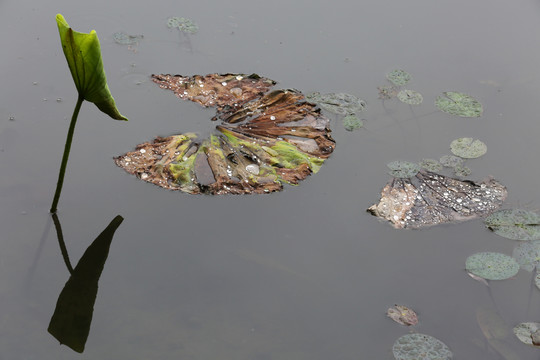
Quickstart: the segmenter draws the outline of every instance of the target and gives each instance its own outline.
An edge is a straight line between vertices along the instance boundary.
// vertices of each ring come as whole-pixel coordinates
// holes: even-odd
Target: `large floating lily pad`
[[[494,213],[485,219],[486,226],[497,234],[504,237],[515,240],[522,240],[526,241],[533,240],[540,240],[540,216],[533,212],[521,209],[505,209]]]
[[[413,90],[412,90],[405,89],[400,91],[397,95],[398,98],[401,102],[412,105],[420,105],[423,101],[423,96],[419,93]]]
[[[363,111],[366,107],[366,102],[353,95],[344,93],[334,93],[322,94],[317,92],[306,95],[308,101],[315,103],[325,110],[338,115],[348,115]]]
[[[478,117],[482,115],[483,109],[481,104],[477,100],[470,96],[466,94],[458,92],[444,92],[442,96],[439,96],[436,100],[436,106],[442,111],[454,115],[462,117]]]
[[[540,262],[540,241],[524,241],[526,242],[521,242],[514,248],[512,256],[514,257],[522,269],[531,272],[536,268]]]
[[[393,353],[396,360],[448,360],[453,358],[453,355],[448,346],[441,341],[429,335],[415,333],[405,335],[396,340],[393,346]]]
[[[477,158],[483,155],[487,152],[487,148],[486,144],[481,141],[477,139],[469,138],[460,138],[452,141],[450,145],[451,150],[453,154],[462,158],[468,159],[473,158]]]
[[[196,102],[205,107],[217,107],[217,113],[213,120],[220,120],[215,132],[208,139],[199,139],[195,133],[186,133],[163,138],[159,137],[153,141],[138,145],[134,151],[115,158],[117,165],[141,179],[171,190],[179,190],[193,194],[237,194],[264,193],[282,190],[283,183],[296,184],[312,173],[316,173],[324,161],[333,151],[335,144],[330,135],[329,120],[322,116],[314,104],[306,101],[303,94],[294,90],[268,90],[276,83],[271,80],[254,75],[230,74],[212,74],[204,76],[153,75],[153,80],[163,88],[171,90],[180,98]]]
[[[418,324],[418,318],[416,313],[412,310],[405,306],[396,304],[393,308],[389,308],[387,311],[387,316],[396,322],[402,325],[412,326]]]
[[[514,327],[513,331],[517,338],[523,343],[537,347],[540,347],[540,323],[532,322],[528,322],[524,323],[521,323]]]
[[[397,69],[399,70],[394,70],[386,74],[386,78],[395,85],[399,86],[403,86],[409,82],[411,78],[410,74],[403,70]]]
[[[510,278],[516,275],[519,270],[519,265],[514,258],[504,254],[492,252],[482,252],[469,256],[466,260],[466,270],[471,273],[488,280],[502,280]]]
[[[395,177],[382,189],[380,202],[371,206],[368,211],[374,215],[390,221],[395,228],[421,228],[444,223],[465,221],[479,217],[485,217],[500,207],[507,194],[506,188],[498,182],[492,179],[487,179],[481,182],[464,181],[421,169],[416,175],[410,178],[403,178]]]

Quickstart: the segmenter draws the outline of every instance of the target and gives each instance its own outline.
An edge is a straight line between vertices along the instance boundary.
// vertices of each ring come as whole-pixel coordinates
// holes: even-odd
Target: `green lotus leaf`
[[[344,117],[342,121],[343,121],[343,125],[346,130],[349,131],[353,131],[363,127],[363,121],[358,118],[357,115],[353,114],[349,114]]]
[[[443,167],[437,160],[431,159],[423,159],[419,164],[421,167],[429,171],[436,172],[440,171]]]
[[[469,138],[460,138],[452,141],[450,145],[451,151],[454,155],[467,159],[473,158],[477,158],[483,155],[487,152],[487,148],[486,144],[481,141],[477,139]]]
[[[315,103],[325,110],[338,115],[348,115],[363,111],[366,107],[366,102],[353,95],[344,93],[335,93],[321,94],[316,92],[306,95],[307,100]]]
[[[102,60],[99,40],[94,29],[89,33],[81,33],[73,30],[68,24],[65,19],[61,14],[57,14],[56,19],[64,53],[79,95],[86,100],[95,104],[100,110],[116,120],[127,120],[117,109],[113,98],[108,87]]]
[[[470,175],[472,171],[471,170],[469,167],[462,165],[456,165],[458,166],[454,167],[454,172],[456,175],[457,176],[462,177],[466,177]]]
[[[481,117],[483,110],[482,105],[474,98],[466,94],[458,92],[444,92],[442,96],[437,97],[436,102],[436,106],[442,111],[454,115],[462,117]]]
[[[409,90],[405,89],[400,91],[397,95],[398,98],[401,102],[412,105],[420,105],[423,101],[423,96],[419,93],[413,90]]]
[[[513,331],[517,338],[522,342],[529,345],[536,347],[540,347],[540,323],[532,322],[527,322],[525,323],[521,323],[514,327]]]
[[[395,85],[400,86],[402,86],[406,84],[410,81],[411,77],[411,75],[405,71],[401,70],[397,69],[399,70],[394,70],[386,74],[386,78],[390,81]]]
[[[432,336],[418,333],[414,333],[405,335],[397,339],[392,348],[393,354],[396,360],[448,360],[453,358],[453,354],[446,344]]]
[[[482,252],[469,256],[466,260],[466,270],[473,274],[488,280],[502,280],[510,278],[516,275],[519,270],[519,265],[514,258],[504,254],[492,252]]]
[[[460,166],[463,164],[464,160],[461,158],[455,156],[449,155],[445,155],[440,158],[440,162],[444,167],[455,168],[456,166]]]
[[[525,242],[521,242],[514,248],[512,256],[514,257],[520,266],[521,269],[531,272],[535,269],[540,262],[540,241],[527,241]]]
[[[394,161],[386,165],[391,171],[388,173],[392,176],[396,178],[409,178],[413,177],[420,171],[420,167],[418,164],[405,161]]]
[[[532,240],[540,240],[540,216],[533,212],[521,209],[505,209],[494,213],[485,219],[486,226],[497,234],[510,239],[527,241]]]
[[[178,190],[192,194],[238,194],[265,193],[282,190],[284,184],[295,185],[312,173],[318,172],[325,159],[334,151],[335,143],[330,136],[329,120],[322,115],[316,105],[306,100],[303,94],[295,90],[269,90],[276,82],[256,75],[232,74],[210,74],[205,76],[196,75],[191,77],[164,75],[153,75],[153,80],[163,88],[173,91],[179,98],[196,102],[205,107],[217,107],[217,112],[212,120],[220,120],[215,131],[209,138],[201,139],[193,132],[161,138],[137,146],[135,150],[115,158],[116,164],[141,179],[167,189]]]

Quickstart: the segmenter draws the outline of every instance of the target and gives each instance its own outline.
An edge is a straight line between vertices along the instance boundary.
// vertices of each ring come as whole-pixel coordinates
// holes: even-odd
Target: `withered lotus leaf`
[[[115,158],[116,164],[141,179],[171,190],[179,190],[192,194],[236,194],[265,193],[282,190],[283,183],[296,184],[312,173],[317,173],[323,162],[334,151],[335,143],[330,135],[329,120],[320,114],[320,109],[314,104],[306,101],[304,95],[296,90],[286,89],[269,91],[275,82],[257,75],[229,74],[211,74],[203,76],[197,75],[190,77],[166,75],[152,75],[152,79],[162,88],[172,90],[179,98],[196,102],[205,107],[216,107],[218,113],[211,119],[220,121],[214,134],[205,139],[199,139],[195,132],[157,138],[153,141],[138,145],[135,150]]]
[[[487,179],[480,182],[475,182],[467,180],[460,180],[425,170],[420,170],[416,175],[410,178],[394,178],[382,189],[380,202],[371,206],[367,211],[374,215],[389,221],[396,228],[422,228],[443,223],[467,221],[479,217],[487,216],[499,208],[502,204],[507,194],[506,187],[493,179]]]

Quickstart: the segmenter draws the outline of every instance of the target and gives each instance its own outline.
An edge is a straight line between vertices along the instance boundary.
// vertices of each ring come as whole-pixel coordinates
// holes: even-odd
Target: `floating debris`
[[[170,28],[178,28],[181,32],[190,34],[194,34],[198,32],[199,29],[197,24],[195,23],[190,19],[185,18],[181,17],[172,17],[167,19],[167,26]]]
[[[348,115],[363,111],[366,107],[366,102],[353,95],[344,93],[334,93],[322,94],[317,92],[306,95],[307,100],[315,103],[325,110],[338,115]]]
[[[122,32],[117,32],[113,34],[113,39],[117,44],[124,45],[136,45],[145,37],[142,35],[130,35],[126,33]]]
[[[540,241],[524,241],[526,242],[521,242],[514,248],[512,256],[517,262],[520,266],[520,268],[526,271],[531,272],[536,269],[540,261]]]
[[[441,341],[431,336],[418,333],[414,333],[405,335],[396,340],[392,348],[394,356],[396,360],[447,360],[452,359],[453,355],[448,346]]]
[[[409,90],[405,89],[400,91],[397,95],[397,97],[401,102],[412,105],[420,105],[423,101],[423,96],[419,93],[413,90]]]
[[[521,209],[505,209],[494,213],[485,219],[485,223],[487,227],[498,235],[514,240],[521,240],[525,241],[536,240],[540,240],[540,216],[533,212]]]
[[[335,143],[330,136],[329,122],[312,103],[306,101],[303,94],[295,90],[269,90],[276,82],[256,75],[232,74],[211,74],[204,76],[152,75],[153,80],[162,88],[171,90],[180,98],[198,103],[204,107],[217,107],[217,113],[211,120],[221,120],[211,138],[199,140],[193,132],[163,138],[159,137],[152,142],[138,145],[134,151],[115,158],[116,164],[139,178],[167,189],[178,190],[192,194],[237,194],[266,193],[282,190],[283,183],[296,184],[312,173],[317,173],[323,162],[333,151]]]
[[[467,271],[471,273],[487,280],[504,280],[515,276],[518,272],[520,267],[514,258],[504,254],[492,252],[481,252],[470,256],[466,259],[466,263],[465,267]]]
[[[460,138],[452,141],[450,145],[451,151],[454,155],[461,157],[466,159],[477,158],[483,155],[487,152],[487,148],[486,144],[481,141],[477,139],[469,138]]]
[[[379,99],[385,100],[389,100],[397,96],[399,89],[397,86],[391,85],[385,85],[377,88],[379,92]]]
[[[458,92],[444,92],[442,96],[437,97],[436,102],[436,106],[442,111],[454,115],[462,117],[481,117],[483,110],[482,105],[474,98],[466,94]]]
[[[391,171],[388,173],[392,176],[396,178],[410,178],[415,176],[421,169],[419,165],[415,163],[404,161],[394,161],[386,165]]]
[[[423,159],[419,164],[421,167],[429,171],[433,172],[437,172],[441,171],[443,167],[441,163],[440,164],[437,160],[431,159]]]
[[[513,330],[514,333],[519,340],[524,343],[531,346],[540,347],[540,323],[532,322],[527,322],[525,323],[521,323],[514,327]]]
[[[387,316],[396,322],[402,325],[410,326],[412,325],[416,325],[418,322],[417,314],[412,310],[402,305],[396,305],[392,308],[387,309]]]
[[[507,195],[506,187],[492,179],[487,179],[480,182],[464,181],[421,169],[416,175],[410,178],[395,177],[382,189],[380,201],[366,210],[373,215],[390,221],[395,228],[421,228],[444,223],[465,221],[480,217],[485,217],[500,207]]]
[[[353,131],[363,127],[363,121],[358,118],[357,115],[353,114],[349,114],[344,117],[342,121],[343,121],[343,125],[346,130],[349,131]]]
[[[405,71],[401,70],[397,69],[399,70],[394,70],[386,74],[386,78],[395,85],[400,86],[402,86],[406,84],[410,81],[411,77],[411,75]]]

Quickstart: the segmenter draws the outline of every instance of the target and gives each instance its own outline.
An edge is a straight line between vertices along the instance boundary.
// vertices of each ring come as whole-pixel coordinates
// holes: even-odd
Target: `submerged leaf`
[[[358,118],[357,115],[353,114],[348,114],[350,115],[346,115],[343,119],[343,124],[344,128],[348,131],[353,131],[363,127],[363,121]]]
[[[437,160],[431,159],[423,159],[419,164],[421,167],[429,171],[433,172],[437,172],[441,170],[442,170],[443,166]]]
[[[419,93],[413,90],[409,90],[405,89],[400,91],[397,95],[398,98],[401,102],[412,105],[420,105],[423,101],[423,96]]]
[[[335,93],[321,94],[316,92],[306,95],[307,100],[315,103],[325,110],[338,115],[348,115],[363,111],[366,107],[366,102],[353,95],[342,93]]]
[[[185,33],[194,34],[198,32],[198,25],[195,23],[190,19],[185,18],[181,17],[172,17],[167,20],[167,26],[170,28],[177,28],[181,31]]]
[[[454,168],[463,164],[464,160],[461,158],[455,156],[449,155],[445,155],[440,158],[440,163],[445,167]]]
[[[431,336],[418,333],[414,333],[405,335],[396,340],[393,346],[393,354],[396,360],[448,360],[453,358],[453,355],[448,346],[439,340]]]
[[[470,96],[466,94],[458,92],[444,92],[442,96],[437,97],[436,102],[436,106],[442,111],[454,115],[462,117],[478,117],[482,115],[483,109],[481,104],[477,100]]]
[[[477,158],[483,155],[487,152],[487,146],[481,141],[477,139],[469,138],[460,138],[452,141],[450,147],[453,154],[466,159]]]
[[[329,122],[312,103],[306,101],[303,94],[294,90],[276,90],[268,92],[274,81],[254,75],[228,74],[212,74],[204,76],[189,77],[165,75],[153,75],[153,80],[163,88],[172,90],[180,98],[196,102],[206,107],[217,107],[217,114],[213,119],[222,121],[216,127],[216,132],[207,139],[200,140],[195,133],[186,133],[165,138],[158,137],[151,143],[141,144],[133,151],[114,159],[118,166],[146,181],[171,190],[180,190],[188,193],[227,194],[265,193],[282,190],[283,183],[296,184],[312,173],[317,173],[323,162],[333,151],[335,144],[330,135]]]
[[[409,326],[418,324],[417,314],[412,310],[404,306],[396,304],[394,308],[389,308],[386,315],[396,322],[400,324]]]
[[[462,177],[466,177],[470,175],[471,173],[471,169],[463,165],[458,165],[454,167],[454,172],[456,175],[457,176]]]
[[[415,163],[404,161],[394,161],[386,165],[391,171],[388,173],[392,176],[396,178],[410,178],[415,176],[420,170],[420,166]]]
[[[390,221],[395,228],[421,228],[444,223],[465,221],[479,217],[484,217],[499,208],[506,197],[507,193],[506,189],[503,185],[492,179],[488,179],[481,182],[463,181],[421,169],[413,178],[394,178],[382,189],[380,202],[371,206],[367,211],[374,215]]]
[[[531,345],[536,347],[540,347],[540,323],[530,322],[520,323],[513,329],[514,333],[519,340],[527,345]]]
[[[540,241],[527,241],[525,242],[521,242],[514,248],[512,256],[516,259],[521,268],[531,273],[537,267],[540,262]]]
[[[122,32],[117,32],[113,34],[113,40],[117,43],[121,45],[134,45],[139,44],[137,43],[145,37],[142,35],[130,35],[126,33]]]
[[[521,209],[505,209],[494,213],[485,219],[486,226],[497,234],[504,237],[515,240],[522,240],[526,241],[533,240],[540,240],[540,216],[533,212]]]
[[[510,278],[516,275],[519,270],[519,265],[514,258],[504,254],[492,252],[482,252],[469,256],[466,260],[466,270],[471,273],[488,280],[502,280]]]
[[[116,120],[128,120],[124,116],[119,113],[109,89],[102,61],[100,45],[96,32],[93,29],[89,34],[77,32],[72,29],[61,14],[57,14],[56,19],[59,32],[64,53],[79,95],[86,100],[95,104],[100,110]]]
[[[379,94],[379,98],[385,100],[389,100],[397,96],[399,89],[397,86],[391,85],[386,85],[378,87]]]
[[[394,70],[386,74],[386,78],[390,81],[395,85],[399,86],[403,86],[409,82],[411,78],[410,74],[409,74],[403,70]]]

